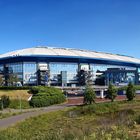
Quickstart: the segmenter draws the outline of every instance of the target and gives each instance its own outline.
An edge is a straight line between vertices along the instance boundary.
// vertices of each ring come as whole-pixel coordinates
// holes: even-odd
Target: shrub
[[[84,94],[84,103],[89,104],[93,104],[91,103],[96,102],[94,101],[96,97],[94,89],[90,86],[86,86],[86,88]]]
[[[31,94],[32,92],[33,96],[30,102],[30,105],[34,107],[43,107],[55,104],[57,104],[61,103],[65,101],[65,97],[61,90],[53,87],[47,87],[39,86],[35,86],[37,87],[32,87],[32,89],[30,91]]]
[[[20,100],[22,101],[15,99],[13,100],[11,100],[9,107],[10,108],[16,109],[20,109],[20,101],[21,103],[21,107],[22,109],[26,109],[30,108],[29,102],[25,100]]]
[[[130,82],[126,90],[126,96],[128,100],[129,101],[133,100],[136,95],[135,90],[135,88],[133,84],[131,83]]]
[[[10,102],[9,96],[3,95],[2,97],[1,95],[0,105],[1,103],[0,108],[2,109],[3,108],[7,108],[9,106]]]
[[[109,84],[108,91],[107,92],[107,96],[106,97],[110,99],[111,99],[112,103],[113,102],[117,95],[117,90],[115,86],[111,84]]]
[[[37,86],[33,87],[28,91],[32,94],[41,94],[39,93],[44,94],[51,95],[55,94],[59,94],[60,93],[61,95],[62,91],[60,89],[53,87],[40,86]]]
[[[45,94],[43,95],[39,95],[33,96],[30,102],[30,105],[34,107],[42,107],[49,106],[54,104],[58,104],[64,102],[65,101],[65,97],[62,93],[62,95],[46,96]]]
[[[39,87],[35,86],[36,87],[31,87],[31,90],[30,88],[29,93],[34,94],[40,93],[39,92]]]

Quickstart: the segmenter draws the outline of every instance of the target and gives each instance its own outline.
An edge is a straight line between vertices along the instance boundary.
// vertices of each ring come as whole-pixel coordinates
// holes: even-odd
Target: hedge
[[[52,96],[40,95],[36,96],[33,96],[30,102],[30,105],[34,107],[42,107],[49,106],[54,104],[58,104],[61,103],[65,101],[65,97],[66,96],[62,95],[57,96],[59,95]]]
[[[59,104],[65,101],[65,97],[63,93],[60,89],[52,87],[48,87],[39,86],[35,87],[32,87],[30,91],[31,94],[32,92],[33,96],[30,102],[30,105],[34,107],[42,107],[49,106],[55,104]]]
[[[33,86],[35,87],[31,87],[29,91],[29,93],[34,94],[41,94],[39,93],[44,94],[50,95],[57,94],[62,94],[62,91],[60,89],[53,87],[39,86]]]

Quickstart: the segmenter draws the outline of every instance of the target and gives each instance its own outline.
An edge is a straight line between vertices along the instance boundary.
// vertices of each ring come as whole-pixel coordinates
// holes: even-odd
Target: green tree
[[[112,103],[114,100],[117,96],[117,90],[115,86],[111,84],[110,83],[108,89],[107,94],[107,98],[111,99]]]
[[[87,104],[93,104],[91,103],[95,102],[96,95],[94,90],[91,86],[87,85],[84,93],[84,103]]]
[[[135,89],[134,85],[131,83],[129,83],[126,90],[126,96],[128,100],[129,101],[133,100],[135,97],[136,96]]]

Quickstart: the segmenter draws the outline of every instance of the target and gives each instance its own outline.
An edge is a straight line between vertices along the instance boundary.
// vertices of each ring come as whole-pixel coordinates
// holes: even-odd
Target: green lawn
[[[31,96],[28,92],[28,90],[0,90],[0,96],[5,95],[9,96],[10,99],[17,99],[21,98],[23,100],[29,100],[27,99]]]
[[[136,140],[140,139],[140,101],[131,101],[133,102],[121,101],[123,102],[107,103],[93,104],[93,105],[77,107],[66,109],[62,111],[51,112],[49,113],[28,119],[27,120],[5,130],[0,130],[0,140],[132,140]]]

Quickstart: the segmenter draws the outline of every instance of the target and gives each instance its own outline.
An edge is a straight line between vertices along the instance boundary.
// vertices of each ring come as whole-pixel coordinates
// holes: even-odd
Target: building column
[[[102,100],[104,97],[104,90],[102,90],[104,89],[100,90],[100,96]]]

